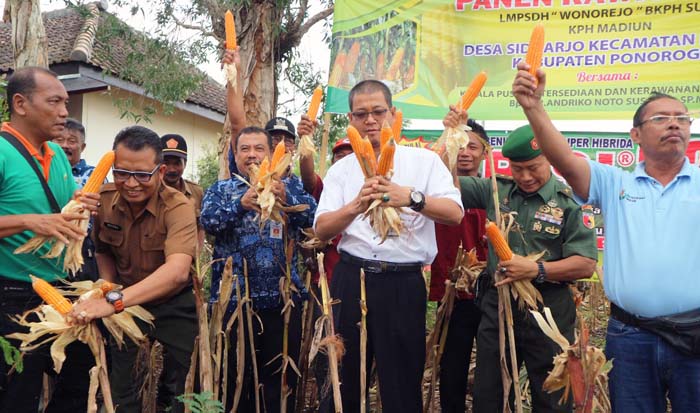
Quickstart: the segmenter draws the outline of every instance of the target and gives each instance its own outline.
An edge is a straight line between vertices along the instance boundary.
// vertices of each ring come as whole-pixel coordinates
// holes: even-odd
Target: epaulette
[[[113,192],[117,191],[115,184],[112,182],[111,182],[101,186],[99,192],[101,194],[110,193],[108,192]]]
[[[558,188],[557,192],[562,194],[573,200],[575,200],[575,196],[572,189],[568,186],[563,186],[565,187]]]
[[[509,181],[513,181],[513,177],[509,175],[500,174],[496,174],[496,178],[499,179]]]

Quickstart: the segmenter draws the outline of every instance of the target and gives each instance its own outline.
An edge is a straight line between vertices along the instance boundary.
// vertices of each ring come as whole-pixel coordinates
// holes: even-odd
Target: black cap
[[[185,139],[181,135],[175,134],[166,134],[161,137],[162,151],[163,156],[176,156],[187,160],[187,145]]]
[[[276,117],[268,121],[265,126],[265,130],[271,134],[276,132],[280,132],[284,133],[293,138],[296,138],[294,125],[290,121],[285,118],[280,117]]]

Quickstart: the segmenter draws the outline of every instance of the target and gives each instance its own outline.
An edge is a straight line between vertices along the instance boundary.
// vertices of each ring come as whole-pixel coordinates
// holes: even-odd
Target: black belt
[[[405,272],[422,271],[422,263],[395,263],[375,260],[363,259],[349,254],[343,251],[340,251],[341,262],[342,261],[362,267],[366,272],[371,273],[396,272]]]
[[[637,327],[641,327],[641,323],[639,318],[632,314],[627,312],[615,304],[611,302],[610,305],[610,312],[612,317],[625,324],[630,326]]]

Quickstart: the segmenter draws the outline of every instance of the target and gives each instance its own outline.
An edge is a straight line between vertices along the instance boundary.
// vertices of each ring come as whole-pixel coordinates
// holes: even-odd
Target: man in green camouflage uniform
[[[498,196],[501,214],[515,213],[515,224],[507,239],[515,257],[508,261],[499,261],[493,248],[489,248],[487,276],[479,281],[479,305],[482,311],[482,318],[477,337],[477,362],[475,379],[473,411],[493,413],[502,410],[503,394],[499,360],[498,323],[498,295],[492,276],[497,271],[504,276],[503,284],[523,279],[532,282],[543,297],[544,305],[550,308],[560,331],[569,341],[573,342],[576,313],[575,304],[567,283],[591,276],[595,268],[597,253],[594,231],[584,225],[581,207],[574,202],[571,189],[554,177],[549,163],[538,148],[531,129],[528,125],[515,130],[509,136],[501,152],[510,160],[512,177],[498,176]],[[542,390],[543,382],[553,367],[553,357],[562,350],[541,331],[531,314],[519,308],[516,301],[512,300],[515,338],[518,362],[524,362],[528,373],[532,395],[533,412],[571,412],[571,401],[559,405],[561,391],[550,394]],[[490,220],[495,220],[494,201],[491,180],[473,177],[460,177],[463,204],[465,208],[485,208]],[[467,114],[453,111],[444,120],[448,126]],[[524,257],[544,251],[544,255],[536,261]]]

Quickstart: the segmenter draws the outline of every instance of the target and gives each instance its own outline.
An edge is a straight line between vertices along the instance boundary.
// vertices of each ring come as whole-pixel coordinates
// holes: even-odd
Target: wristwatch
[[[124,309],[123,299],[123,295],[121,291],[113,290],[108,292],[105,296],[106,301],[114,306],[115,310],[115,314],[123,311]]]
[[[536,277],[533,281],[537,284],[541,284],[545,282],[546,278],[546,273],[543,262],[539,261],[537,263],[538,268],[538,272]]]
[[[411,190],[409,198],[410,203],[409,204],[409,208],[416,212],[420,212],[424,208],[425,204],[425,196],[421,191]]]

